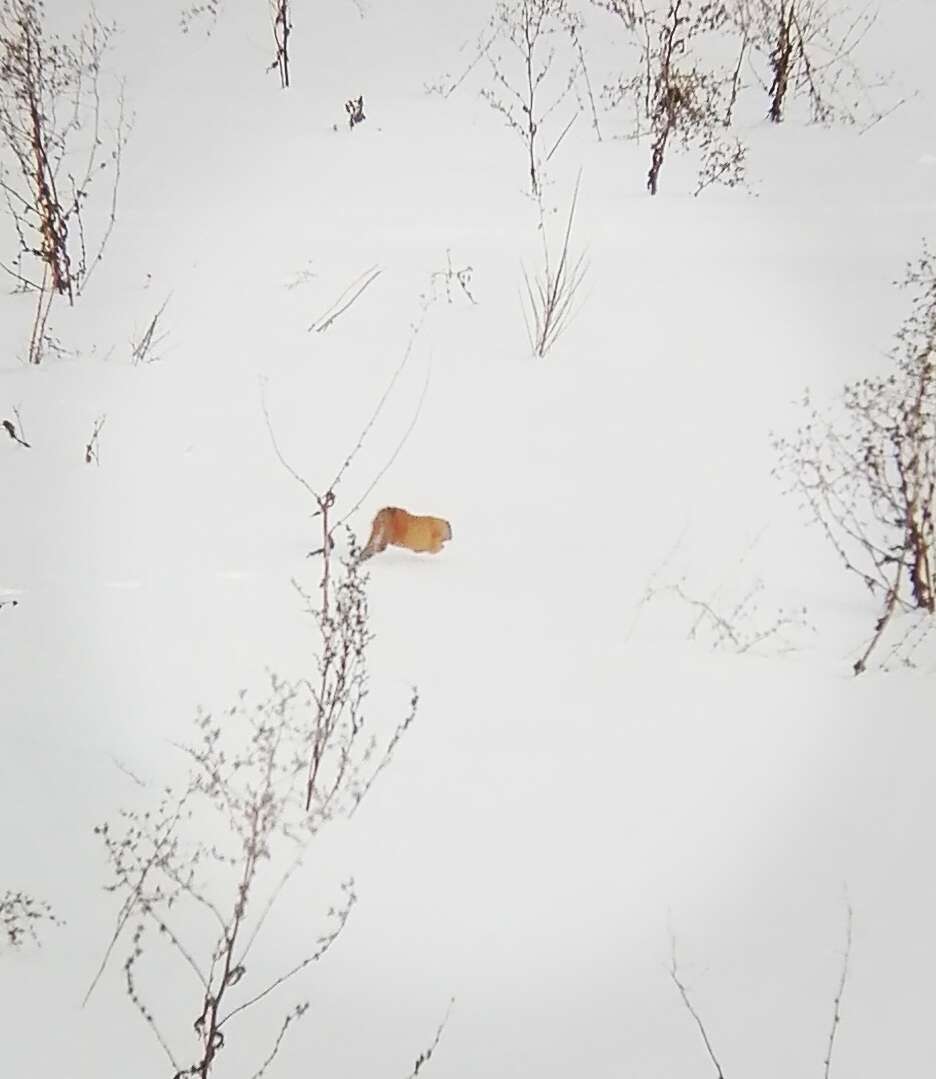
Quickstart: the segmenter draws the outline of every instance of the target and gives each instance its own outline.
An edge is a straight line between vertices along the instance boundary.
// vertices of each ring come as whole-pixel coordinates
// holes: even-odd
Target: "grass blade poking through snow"
[[[540,225],[543,235],[544,257],[544,272],[531,279],[524,269],[524,281],[526,293],[523,314],[532,351],[541,358],[545,357],[568,326],[575,312],[575,301],[587,270],[584,253],[573,259],[569,249],[581,177],[579,173],[573,194],[558,263],[553,270],[542,212]]]

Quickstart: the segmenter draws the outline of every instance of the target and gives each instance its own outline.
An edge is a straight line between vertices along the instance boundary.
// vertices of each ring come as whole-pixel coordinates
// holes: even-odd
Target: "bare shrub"
[[[802,635],[813,630],[805,607],[796,608],[778,607],[765,610],[762,604],[768,588],[760,576],[750,577],[744,569],[748,556],[759,540],[759,535],[750,543],[728,575],[715,586],[702,591],[688,583],[688,572],[666,579],[664,573],[683,543],[684,533],[652,574],[636,607],[628,638],[633,635],[644,608],[670,598],[676,600],[676,605],[692,615],[685,629],[686,639],[703,643],[715,651],[728,651],[737,654],[784,654],[800,649]]]
[[[220,716],[198,714],[195,741],[179,747],[189,760],[187,779],[178,787],[166,786],[155,808],[122,810],[118,821],[98,827],[114,877],[107,889],[123,897],[114,932],[87,996],[100,980],[119,941],[129,937],[123,967],[126,994],[153,1034],[173,1068],[173,1079],[213,1074],[221,1050],[229,1046],[237,1018],[274,995],[323,957],[344,927],[356,900],[352,880],[342,885],[342,898],[327,914],[329,925],[299,953],[294,963],[274,978],[255,975],[254,947],[283,890],[301,868],[313,838],[330,820],[355,813],[415,718],[419,698],[415,687],[403,718],[388,737],[380,738],[367,730],[369,623],[366,579],[354,533],[346,528],[344,557],[338,558],[334,536],[345,520],[335,521],[336,492],[408,358],[421,322],[416,325],[404,359],[356,443],[325,490],[317,489],[289,463],[280,450],[264,399],[263,410],[273,447],[280,463],[314,501],[321,528],[322,571],[314,593],[293,582],[319,632],[314,673],[292,682],[271,674],[268,695],[256,702],[244,694]],[[170,1032],[160,1011],[164,1001],[141,980],[145,956],[158,949],[174,954],[188,969],[192,1022]],[[307,1001],[288,1004],[270,1033],[266,1056],[256,1062],[255,1079],[267,1073],[290,1027],[308,1012]]]
[[[20,290],[36,294],[37,304],[28,351],[28,362],[39,364],[47,348],[49,311],[56,296],[64,296],[73,304],[101,259],[115,223],[121,156],[127,135],[122,92],[118,98],[116,119],[108,125],[102,98],[102,67],[114,29],[91,12],[79,32],[67,41],[45,31],[42,0],[3,0],[0,9],[0,139],[6,160],[0,159],[0,185],[17,238],[17,252],[11,264],[0,264],[17,281]],[[109,181],[108,204],[95,241],[86,230],[87,206],[92,193],[104,181]]]
[[[650,142],[650,165],[647,176],[647,189],[655,196],[666,155],[675,144],[685,151],[696,150],[701,160],[696,194],[715,183],[730,187],[743,183],[747,149],[739,139],[727,137],[725,131],[738,91],[738,66],[724,69],[703,64],[707,41],[730,25],[730,13],[727,0],[670,0],[662,7],[648,7],[644,0],[610,0],[599,5],[616,15],[636,42],[639,55],[635,73],[623,73],[605,87],[604,97],[612,109],[626,103],[633,115],[631,138]]]
[[[525,145],[531,194],[541,193],[541,177],[544,155],[551,152],[541,147],[541,133],[546,120],[559,109],[571,91],[580,70],[576,62],[561,74],[555,87],[547,87],[547,81],[556,63],[555,37],[568,32],[575,20],[564,0],[499,0],[492,20],[498,30],[497,43],[488,54],[493,86],[482,90],[482,95],[491,107],[501,114],[510,128],[520,136]],[[501,50],[501,45],[508,46],[509,52]]]
[[[795,650],[798,646],[796,639],[798,634],[811,628],[808,621],[806,608],[793,609],[779,608],[765,616],[760,610],[760,599],[766,587],[762,579],[756,578],[736,595],[723,597],[719,593],[703,598],[687,591],[685,579],[647,590],[645,600],[656,599],[663,595],[672,595],[694,613],[687,632],[687,639],[704,641],[714,650],[726,650],[741,654],[757,652],[765,643],[769,643],[773,652],[780,654]]]
[[[481,95],[523,142],[530,193],[538,196],[542,191],[544,167],[580,112],[585,97],[594,105],[580,34],[584,23],[566,0],[498,0],[484,31],[479,35],[471,61],[455,79],[448,76],[428,90],[449,97],[483,61],[487,64],[491,83],[481,88]],[[593,123],[597,131],[597,112],[592,108]],[[577,92],[581,81],[584,93]],[[559,119],[564,110],[567,117]]]
[[[736,24],[744,27],[753,55],[759,60],[758,79],[768,98],[768,118],[775,123],[782,122],[791,103],[796,100],[803,101],[811,121],[824,124],[835,122],[853,123],[860,118],[873,121],[882,115],[874,105],[870,92],[873,88],[855,63],[855,52],[875,22],[876,14],[865,8],[856,13],[844,5],[823,0],[737,0],[734,16]],[[876,79],[875,86],[885,85],[886,80]]]
[[[531,279],[524,269],[525,301],[523,312],[530,346],[535,355],[544,358],[567,328],[576,310],[576,301],[587,270],[584,253],[575,258],[570,252],[570,242],[580,183],[579,176],[574,190],[558,260],[550,254],[544,210],[541,201],[539,229],[543,246],[543,271]]]
[[[59,926],[64,924],[55,915],[49,904],[22,891],[7,891],[0,894],[0,936],[5,937],[8,945],[18,949],[28,940],[39,945],[39,932],[44,923]]]
[[[911,312],[898,332],[891,374],[866,378],[846,385],[840,398],[830,409],[818,410],[806,393],[802,405],[807,418],[792,437],[773,439],[779,460],[776,471],[811,513],[847,570],[857,575],[872,593],[881,598],[882,610],[869,645],[854,665],[855,674],[861,673],[896,610],[916,609],[931,616],[936,610],[936,534],[933,517],[936,483],[936,262],[925,247],[921,258],[909,266],[902,286],[912,291]]]
[[[98,827],[113,876],[107,889],[123,898],[114,933],[88,995],[93,991],[120,939],[129,937],[123,968],[126,994],[153,1033],[173,1069],[174,1078],[212,1075],[221,1050],[229,1046],[238,1016],[275,994],[323,956],[345,926],[355,901],[353,882],[343,884],[341,900],[327,913],[328,924],[284,972],[272,978],[252,975],[254,948],[281,892],[301,867],[312,839],[329,820],[354,813],[416,714],[415,690],[406,716],[387,741],[365,732],[364,704],[368,686],[366,657],[370,639],[365,577],[359,563],[353,535],[349,535],[349,556],[336,568],[327,549],[317,605],[305,596],[321,633],[316,675],[292,683],[271,674],[268,695],[255,702],[244,693],[222,715],[198,714],[195,741],[179,747],[189,760],[188,776],[179,788],[165,787],[155,808],[122,810],[117,822]],[[191,1019],[181,1030],[166,1030],[158,991],[143,985],[142,970],[147,954],[166,948],[185,965],[191,978],[176,991],[191,996]],[[289,1004],[272,1030],[266,1056],[256,1062],[256,1075],[263,1075],[276,1056],[289,1027],[307,1013],[307,1001]]]
[[[195,741],[179,747],[189,760],[188,778],[178,787],[165,787],[155,808],[122,810],[118,821],[98,827],[114,877],[107,889],[123,897],[114,933],[85,999],[93,992],[120,940],[129,937],[123,968],[126,994],[153,1034],[173,1068],[173,1079],[213,1074],[221,1050],[229,1045],[236,1018],[275,994],[323,956],[345,926],[356,898],[351,880],[342,885],[343,899],[328,912],[329,925],[286,970],[272,978],[252,975],[254,946],[281,893],[301,867],[313,838],[331,819],[354,814],[415,718],[419,696],[414,688],[407,712],[387,739],[366,733],[365,706],[369,688],[367,657],[371,642],[365,576],[355,535],[347,528],[345,557],[337,559],[334,534],[343,522],[334,522],[335,492],[380,411],[386,394],[325,492],[317,491],[281,454],[264,401],[264,413],[275,452],[282,465],[315,501],[322,533],[322,572],[314,596],[293,582],[320,634],[315,673],[292,683],[271,674],[268,695],[255,703],[244,694],[221,716],[198,714]],[[157,949],[170,951],[189,969],[193,1023],[168,1031],[157,994],[142,985],[144,956]],[[290,1026],[308,1012],[307,1001],[289,1005],[270,1031],[268,1049],[253,1074],[259,1079],[274,1061]],[[437,1048],[444,1021],[431,1047],[417,1059],[416,1073]]]

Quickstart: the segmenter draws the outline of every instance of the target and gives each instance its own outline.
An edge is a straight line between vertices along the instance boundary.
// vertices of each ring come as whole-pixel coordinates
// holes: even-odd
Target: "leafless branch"
[[[41,0],[2,0],[0,7],[0,148],[5,149],[12,166],[7,169],[0,160],[0,184],[17,235],[18,251],[12,266],[3,266],[26,290],[38,293],[28,353],[29,363],[41,363],[47,343],[47,324],[53,299],[61,295],[73,305],[101,260],[115,223],[122,152],[129,131],[122,90],[117,94],[117,118],[107,139],[104,135],[104,109],[101,90],[103,63],[115,28],[102,22],[92,9],[78,33],[64,40],[46,31]],[[86,232],[86,208],[90,197],[107,175],[111,179],[109,207],[96,245]]]
[[[358,509],[391,467],[406,444],[419,419],[428,389],[432,369],[430,364],[427,368],[424,383],[410,422],[400,438],[396,446],[384,464],[378,471],[362,493],[336,525],[337,527],[345,523]]]
[[[454,996],[450,1000],[444,1016],[436,1032],[433,1040],[427,1049],[420,1053],[415,1062],[414,1068],[407,1079],[415,1079],[420,1073],[424,1065],[430,1061],[440,1042],[441,1038],[449,1019],[452,1008],[454,1004]]]
[[[101,431],[106,420],[106,414],[103,414],[95,420],[91,436],[85,448],[84,460],[86,464],[94,463],[99,464],[100,462],[99,457],[98,442]]]
[[[312,322],[308,328],[308,332],[322,333],[328,329],[340,315],[344,313],[366,289],[383,271],[377,267],[371,267],[352,282],[322,316]]]
[[[824,1079],[829,1079],[835,1041],[841,1017],[840,1007],[847,980],[852,941],[853,912],[850,903],[847,908],[846,940],[839,981],[834,1000],[833,1016],[824,1063]]]
[[[675,938],[672,938],[672,945],[670,975],[672,980],[679,992],[685,1006],[698,1028],[708,1055],[715,1069],[717,1079],[724,1079],[722,1068],[715,1054],[708,1034],[704,1024],[689,996],[688,990],[679,977],[676,953],[676,945]]]
[[[290,70],[289,39],[292,31],[291,14],[291,6],[289,0],[270,0],[271,17],[275,47],[275,57],[268,70],[278,70],[282,88],[287,89],[290,84]]]

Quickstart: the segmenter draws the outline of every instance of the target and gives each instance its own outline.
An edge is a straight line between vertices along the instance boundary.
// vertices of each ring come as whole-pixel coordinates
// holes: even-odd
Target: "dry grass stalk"
[[[567,328],[576,311],[575,305],[580,288],[587,272],[587,266],[584,253],[573,259],[569,249],[581,176],[579,175],[574,190],[558,262],[553,266],[545,233],[545,226],[541,215],[541,226],[544,254],[544,272],[531,278],[524,269],[525,301],[523,311],[528,337],[532,351],[540,358],[544,358]]]
[[[153,316],[143,334],[131,350],[131,364],[135,366],[140,364],[157,362],[161,357],[157,351],[160,345],[165,341],[167,334],[158,332],[159,323],[168,305],[169,297],[167,298]]]

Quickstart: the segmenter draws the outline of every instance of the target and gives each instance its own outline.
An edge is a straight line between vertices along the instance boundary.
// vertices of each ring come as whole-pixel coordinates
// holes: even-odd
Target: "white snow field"
[[[277,460],[263,416],[264,399],[284,457],[316,488],[325,488],[356,441],[412,339],[411,355],[336,496],[347,511],[389,461],[428,387],[413,431],[352,520],[363,542],[376,509],[388,504],[449,518],[455,537],[437,557],[390,549],[367,564],[373,633],[367,724],[386,737],[405,713],[412,684],[421,691],[417,718],[356,816],[323,829],[256,942],[250,985],[264,985],[308,952],[349,875],[360,899],[333,949],[232,1027],[212,1075],[252,1077],[260,1069],[287,1011],[307,999],[311,1009],[287,1034],[269,1076],[407,1077],[455,998],[425,1076],[672,1079],[716,1074],[697,1027],[669,975],[672,934],[681,975],[728,1079],[822,1076],[851,904],[852,941],[831,1072],[841,1079],[931,1075],[934,1050],[936,647],[924,641],[913,668],[850,674],[879,609],[776,480],[769,432],[791,430],[804,387],[825,402],[848,380],[883,370],[908,299],[891,285],[936,229],[936,80],[931,59],[936,7],[927,0],[887,1],[862,53],[916,96],[868,132],[749,121],[753,195],[718,188],[693,199],[693,162],[672,155],[655,199],[644,192],[647,147],[591,135],[583,116],[549,165],[557,232],[579,169],[583,172],[573,243],[590,261],[577,317],[546,359],[531,358],[519,303],[523,264],[533,269],[540,248],[520,144],[468,82],[445,101],[423,87],[465,61],[489,4],[367,1],[365,18],[341,0],[313,13],[294,3],[293,87],[281,92],[270,62],[266,5],[229,4],[212,33],[180,34],[175,4],[100,3],[122,26],[109,67],[125,74],[135,124],[123,165],[117,230],[85,298],[51,318],[67,354],[24,365],[32,301],[6,292],[0,299],[0,420],[17,410],[30,448],[0,440],[0,598],[20,601],[0,609],[0,886],[45,898],[67,924],[42,929],[42,944],[0,950],[0,1074],[5,1079],[168,1079],[170,1063],[123,989],[124,938],[86,1006],[81,1001],[111,939],[120,906],[95,827],[180,780],[198,706],[220,712],[275,672],[294,679],[315,669],[316,630],[290,580],[316,585],[314,503]],[[184,964],[155,950],[138,977],[180,1061],[194,1053],[200,988]],[[664,587],[681,581],[685,593],[730,610],[759,581],[758,610],[738,617],[751,634],[806,606],[806,617],[740,655],[690,631],[697,611]],[[159,362],[131,365],[130,346],[170,294]],[[370,266],[383,272],[325,333],[307,329]],[[472,305],[457,286],[421,312],[449,252],[454,268],[471,267]],[[363,93],[367,121],[349,132],[343,101]],[[67,28],[78,13],[63,2],[48,5],[49,25]],[[85,446],[100,416],[97,463],[85,463]]]

